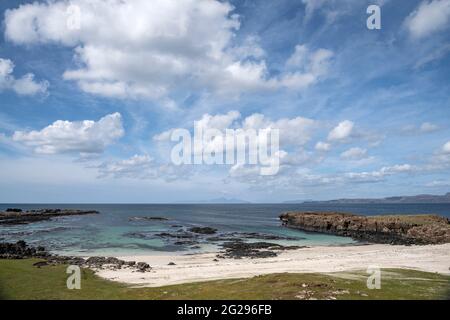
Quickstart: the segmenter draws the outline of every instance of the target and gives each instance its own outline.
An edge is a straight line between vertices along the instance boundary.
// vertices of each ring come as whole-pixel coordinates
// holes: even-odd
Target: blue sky
[[[343,197],[374,197],[428,193],[440,194],[450,191],[450,0],[389,1],[331,0],[272,1],[161,1],[72,0],[68,1],[1,1],[0,74],[0,158],[0,202],[167,202],[200,201],[222,197],[243,199],[255,202],[275,202],[297,199],[331,199]],[[263,125],[280,126],[281,146],[286,155],[277,176],[266,177],[258,175],[252,166],[212,165],[176,166],[171,163],[170,151],[174,144],[165,136],[174,128],[192,129],[194,121],[202,119],[208,127],[215,124],[224,129]],[[381,7],[381,30],[368,30],[366,7],[375,3]]]

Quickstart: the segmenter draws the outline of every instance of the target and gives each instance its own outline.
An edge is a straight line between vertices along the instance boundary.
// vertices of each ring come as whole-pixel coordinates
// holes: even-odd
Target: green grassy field
[[[367,275],[363,272],[324,274],[276,274],[243,279],[213,281],[169,286],[157,288],[134,288],[121,284],[101,279],[93,274],[92,270],[82,269],[81,290],[68,290],[66,286],[66,266],[47,266],[40,268],[32,266],[38,260],[0,260],[0,299],[162,299],[340,299],[449,299],[450,291],[450,277],[436,274],[409,270],[393,269],[382,269],[381,290],[369,290],[366,286]]]

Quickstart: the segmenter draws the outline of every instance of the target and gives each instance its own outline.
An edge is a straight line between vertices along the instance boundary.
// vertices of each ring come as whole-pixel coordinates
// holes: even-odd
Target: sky
[[[218,198],[232,198],[255,202],[281,202],[291,200],[316,200],[422,194],[443,194],[450,192],[450,0],[281,0],[272,2],[252,0],[221,1],[213,0],[81,0],[27,1],[1,0],[0,5],[0,177],[0,203],[160,203],[205,201]],[[254,129],[275,128],[280,130],[280,169],[276,175],[262,176],[258,164],[201,165],[175,165],[171,160],[171,151],[176,143],[170,139],[173,129],[182,128],[192,132],[196,120],[205,128],[226,129]],[[380,9],[380,29],[368,29],[369,5],[378,5]]]

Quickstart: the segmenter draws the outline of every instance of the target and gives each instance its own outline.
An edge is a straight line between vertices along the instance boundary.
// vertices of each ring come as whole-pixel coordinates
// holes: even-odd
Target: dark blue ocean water
[[[209,242],[202,238],[197,245],[186,245],[174,244],[175,240],[157,236],[163,232],[179,232],[193,226],[207,226],[217,228],[219,235],[228,235],[234,232],[255,232],[293,238],[289,240],[276,240],[270,242],[293,245],[341,245],[354,242],[348,238],[303,232],[282,227],[278,218],[281,213],[288,211],[335,211],[369,215],[398,214],[420,214],[433,213],[450,217],[450,204],[388,204],[353,205],[292,204],[115,204],[0,204],[0,211],[13,206],[24,210],[44,208],[73,208],[98,210],[101,214],[59,218],[27,225],[11,226],[0,226],[0,241],[13,241],[24,240],[34,245],[43,245],[56,253],[83,255],[128,255],[201,252],[216,250],[218,244]],[[170,218],[168,221],[130,221],[130,218],[137,216],[154,216]],[[256,239],[249,239],[249,241],[263,241]]]

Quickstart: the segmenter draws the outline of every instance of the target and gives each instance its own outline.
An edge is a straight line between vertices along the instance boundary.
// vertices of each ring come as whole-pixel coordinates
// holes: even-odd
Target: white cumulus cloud
[[[260,113],[255,113],[248,116],[241,120],[241,114],[234,110],[224,114],[205,114],[199,119],[195,121],[196,125],[204,129],[219,129],[224,135],[226,129],[241,129],[245,130],[250,129],[258,130],[263,129],[278,129],[280,134],[280,144],[299,146],[306,144],[310,140],[312,132],[316,127],[316,121],[311,119],[302,117],[288,118],[283,118],[275,120],[271,119]],[[154,136],[153,139],[157,141],[170,141],[171,134],[175,128],[172,128]],[[193,128],[184,128],[189,130]],[[193,122],[192,127],[195,126]]]
[[[15,66],[13,62],[9,59],[0,58],[0,92],[3,90],[11,90],[20,95],[28,95],[43,94],[47,93],[47,90],[49,85],[47,81],[43,81],[37,82],[34,79],[34,74],[30,73],[26,74],[20,78],[16,78],[13,73]]]
[[[32,148],[36,153],[43,154],[73,153],[86,154],[97,154],[103,152],[107,146],[113,143],[124,135],[124,130],[122,124],[122,119],[120,113],[116,113],[105,116],[98,121],[87,120],[75,122],[59,120],[39,131],[18,131],[14,132],[12,139],[25,145]]]
[[[331,141],[344,141],[350,137],[352,133],[354,128],[354,124],[352,121],[346,120],[341,122],[336,126],[336,127],[331,130],[328,136],[328,140]]]
[[[81,90],[92,94],[116,98],[149,98],[174,107],[170,95],[175,90],[203,90],[233,97],[239,93],[284,88],[305,88],[325,78],[332,52],[324,49],[314,51],[306,50],[304,63],[292,56],[288,65],[293,70],[282,70],[279,76],[271,77],[266,64],[264,50],[259,46],[257,37],[250,36],[236,45],[236,32],[240,27],[239,16],[233,13],[233,6],[227,2],[214,0],[100,0],[96,1],[82,0],[61,0],[26,4],[5,12],[5,38],[17,44],[59,44],[73,49],[77,67],[64,71],[64,79],[77,82]]]

